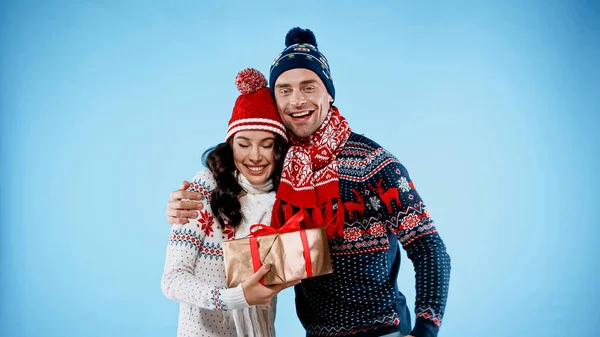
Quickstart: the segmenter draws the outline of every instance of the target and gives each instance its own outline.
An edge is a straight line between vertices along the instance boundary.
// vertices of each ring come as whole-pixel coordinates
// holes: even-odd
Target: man
[[[424,337],[437,336],[446,304],[450,271],[450,258],[429,214],[405,168],[395,157],[370,139],[352,132],[345,119],[334,105],[335,90],[327,60],[319,50],[313,32],[295,27],[286,35],[286,47],[276,58],[270,70],[270,87],[282,119],[290,135],[291,145],[285,161],[271,225],[283,224],[298,208],[308,209],[315,221],[327,227],[332,257],[333,274],[305,280],[295,288],[297,314],[309,336],[405,336]],[[403,247],[412,261],[416,274],[416,323],[411,331],[410,316],[405,298],[398,290],[396,282],[400,266],[399,245]],[[182,199],[197,200],[194,193],[182,190],[188,187],[185,181],[182,189],[171,194],[167,215],[170,223],[184,223],[193,216],[194,203]]]

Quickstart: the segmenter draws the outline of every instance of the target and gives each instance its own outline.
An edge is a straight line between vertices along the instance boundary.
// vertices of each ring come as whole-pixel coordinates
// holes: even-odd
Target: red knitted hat
[[[248,68],[241,71],[237,74],[235,82],[241,94],[237,99],[234,106],[226,137],[226,142],[236,133],[243,130],[253,130],[270,131],[279,134],[287,141],[286,131],[267,85],[266,77],[256,69]]]

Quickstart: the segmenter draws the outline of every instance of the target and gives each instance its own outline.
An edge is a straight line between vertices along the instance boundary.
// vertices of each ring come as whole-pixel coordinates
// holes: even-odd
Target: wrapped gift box
[[[249,278],[264,264],[271,264],[271,270],[263,277],[262,284],[267,285],[274,285],[321,275],[332,273],[331,259],[325,227],[304,229],[303,224],[310,221],[306,212],[296,214],[281,228],[277,230],[263,225],[253,225],[250,236],[245,238],[223,242],[223,251],[228,287],[235,287]]]

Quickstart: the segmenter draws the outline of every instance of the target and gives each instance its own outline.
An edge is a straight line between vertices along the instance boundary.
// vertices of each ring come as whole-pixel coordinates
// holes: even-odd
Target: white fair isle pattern
[[[274,335],[274,306],[262,306],[258,311],[246,303],[241,286],[229,290],[226,286],[226,280],[222,249],[223,240],[234,239],[234,230],[227,225],[224,231],[213,215],[209,202],[210,191],[215,188],[215,181],[209,170],[202,170],[194,177],[190,190],[202,193],[204,207],[197,218],[182,226],[178,225],[173,226],[170,234],[164,271],[161,284],[163,292],[167,298],[180,302],[178,337],[207,336],[258,336],[257,331],[238,331],[235,320],[245,316],[256,317],[268,325],[266,335]],[[248,193],[248,195],[240,199],[244,216],[240,228],[250,227],[247,221],[258,220],[271,211],[274,199],[274,192],[266,193],[260,191],[255,194]],[[269,224],[270,216],[263,220],[263,223]],[[254,322],[242,322],[251,327]]]

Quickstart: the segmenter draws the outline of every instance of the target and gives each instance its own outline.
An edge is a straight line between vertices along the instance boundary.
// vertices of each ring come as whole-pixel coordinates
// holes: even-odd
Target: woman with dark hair
[[[277,187],[287,149],[287,139],[285,130],[266,84],[264,76],[254,69],[247,69],[237,74],[236,83],[242,94],[236,100],[225,141],[204,153],[203,160],[208,169],[197,173],[188,190],[202,194],[203,209],[199,211],[196,218],[183,225],[174,225],[171,231],[162,283],[162,289],[165,296],[181,303],[179,317],[178,336],[249,336],[253,337],[274,336],[275,295],[283,289],[299,283],[298,281],[270,287],[262,286],[258,281],[270,270],[268,265],[263,266],[250,278],[235,288],[227,288],[221,243],[225,240],[247,237],[250,226],[259,223],[269,226]]]

